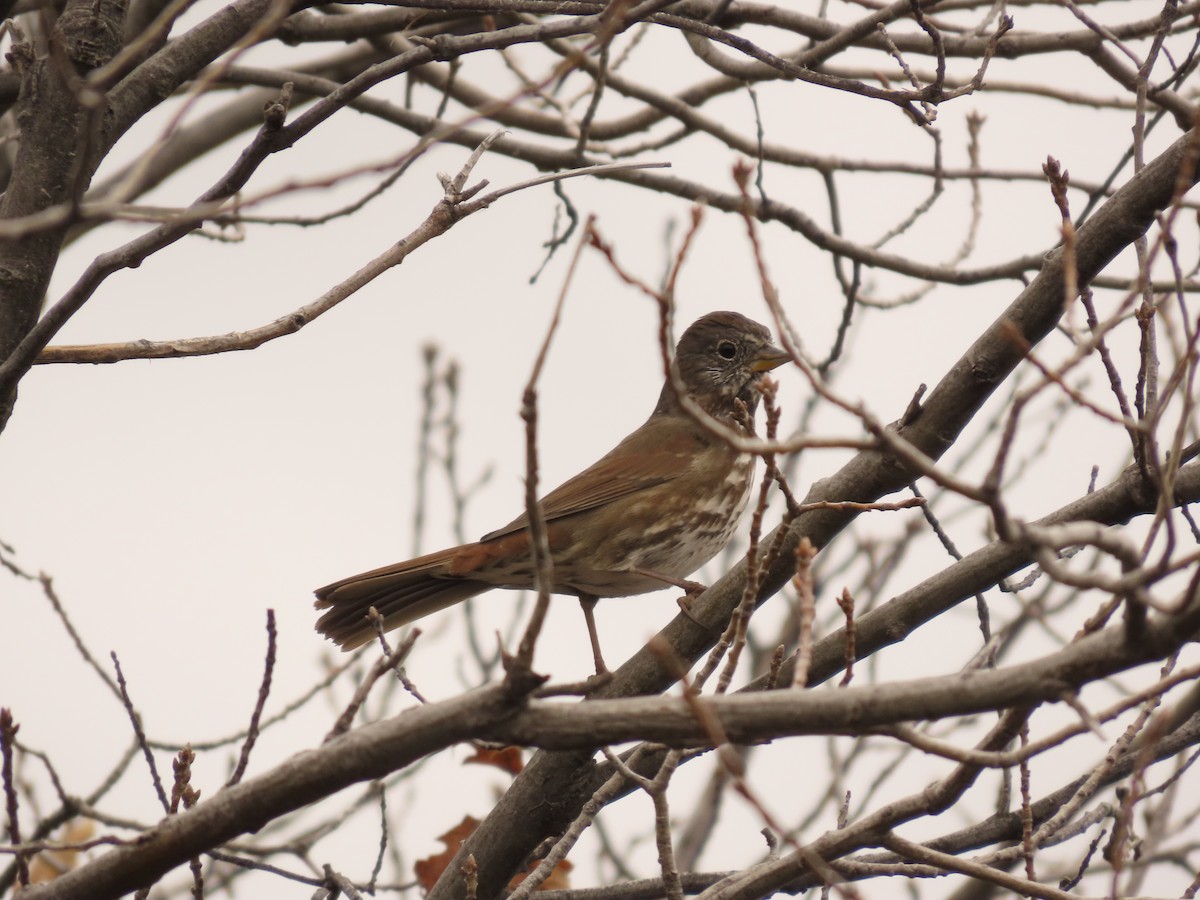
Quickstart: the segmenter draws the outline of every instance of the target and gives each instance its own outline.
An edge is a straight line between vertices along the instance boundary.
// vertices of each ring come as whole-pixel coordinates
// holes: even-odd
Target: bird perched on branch
[[[551,592],[577,596],[584,608],[598,672],[604,671],[591,610],[597,598],[636,595],[673,585],[690,586],[684,579],[725,548],[742,516],[753,482],[754,456],[735,449],[684,410],[676,385],[668,378],[650,417],[603,458],[544,497],[541,502],[552,565]],[[368,612],[375,607],[386,630],[398,627],[494,588],[534,589],[535,569],[526,514],[479,540],[346,578],[316,590],[316,608],[325,610],[315,627],[346,650],[368,642],[376,631]],[[789,355],[772,344],[769,329],[735,312],[715,312],[698,319],[680,337],[672,365],[686,395],[707,414],[738,434],[750,435],[761,375],[787,362]]]

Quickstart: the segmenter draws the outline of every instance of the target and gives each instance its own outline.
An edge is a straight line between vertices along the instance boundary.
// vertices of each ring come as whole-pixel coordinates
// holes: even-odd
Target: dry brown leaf
[[[535,891],[564,890],[570,887],[569,873],[573,868],[573,864],[564,858],[555,867],[546,879]],[[510,881],[509,886],[510,891],[522,882],[528,874],[536,868],[538,861],[534,861],[525,871],[517,875]]]
[[[509,745],[498,749],[476,746],[474,754],[464,760],[464,764],[472,763],[492,766],[500,769],[514,776],[520,773],[523,768],[523,761],[519,747]]]
[[[438,838],[445,846],[445,851],[418,861],[413,865],[418,882],[425,891],[429,891],[434,885],[451,862],[463,843],[479,825],[479,820],[467,815],[462,821]],[[574,868],[572,864],[564,859],[558,863],[550,875],[537,889],[538,891],[568,889],[570,886],[568,873]],[[509,885],[509,891],[519,885],[537,865],[536,860],[523,871],[514,876]]]
[[[440,877],[455,855],[462,844],[479,825],[479,820],[466,815],[461,822],[438,838],[445,846],[445,851],[417,861],[414,865],[414,870],[419,883],[425,891],[430,890]]]

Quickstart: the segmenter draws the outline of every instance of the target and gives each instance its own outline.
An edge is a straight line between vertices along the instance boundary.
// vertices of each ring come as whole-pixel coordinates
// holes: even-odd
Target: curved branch
[[[295,333],[387,271],[402,263],[413,251],[446,232],[459,221],[512,193],[543,184],[580,176],[599,175],[620,169],[636,169],[665,166],[665,163],[615,163],[548,174],[500,189],[466,202],[450,197],[442,199],[420,226],[347,278],[311,302],[259,327],[228,334],[160,341],[140,340],[113,344],[46,347],[34,364],[71,363],[103,364],[136,359],[181,358],[251,350],[277,339]],[[201,221],[210,216],[206,210],[197,214]]]

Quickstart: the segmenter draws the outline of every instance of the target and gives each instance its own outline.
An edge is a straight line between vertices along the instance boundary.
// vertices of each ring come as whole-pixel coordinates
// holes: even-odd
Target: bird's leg
[[[655,571],[638,567],[634,567],[630,570],[635,573],[661,581],[666,584],[678,587],[686,592],[684,596],[677,599],[677,603],[682,613],[695,624],[705,630],[709,630],[707,626],[697,620],[691,612],[691,603],[709,588],[704,584],[686,579],[675,578]]]
[[[581,594],[578,598],[585,618],[594,658],[596,677],[606,679],[612,675],[604,663],[595,622],[594,609],[598,600],[597,596]]]

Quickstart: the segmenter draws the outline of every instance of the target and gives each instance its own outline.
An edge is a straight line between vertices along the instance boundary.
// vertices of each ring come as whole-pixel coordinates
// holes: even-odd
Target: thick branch
[[[39,59],[32,44],[21,40],[14,44],[10,57],[21,76],[21,89],[16,118],[22,133],[10,179],[0,204],[0,219],[15,219],[61,205],[67,210],[81,198],[100,159],[96,139],[103,112],[103,99],[88,90],[77,73],[102,65],[116,50],[125,5],[116,2],[96,3],[73,0],[64,7],[53,36],[54,54]],[[67,220],[65,213],[55,227],[12,241],[0,242],[0,359],[7,358],[34,323],[59,255]],[[0,388],[0,430],[6,424],[15,395],[15,385]]]
[[[977,410],[1022,360],[1025,346],[1034,346],[1049,333],[1064,312],[1062,251],[1048,255],[1040,274],[975,342],[935,388],[915,419],[895,431],[933,460],[940,457],[971,420]],[[479,897],[495,897],[527,854],[545,837],[562,831],[586,800],[592,753],[583,750],[536,754],[492,812],[468,840],[430,895],[432,900],[458,900],[465,895],[461,861],[472,854],[478,866]],[[1130,180],[1077,232],[1078,282],[1086,284],[1150,225],[1155,216],[1196,180],[1194,136],[1190,132]],[[679,616],[658,634],[682,660],[693,661],[708,649],[740,600],[747,575],[743,561],[691,606],[690,616]],[[806,500],[875,500],[908,484],[914,476],[898,459],[881,451],[862,452],[834,476],[813,486]],[[777,592],[792,575],[793,550],[803,536],[823,547],[855,517],[853,512],[819,510],[801,514],[782,537],[785,546],[773,567],[763,574],[760,602]],[[621,667],[604,693],[610,697],[662,692],[675,678],[658,655],[645,648]],[[1024,340],[1023,345],[1012,339],[1014,329]],[[776,538],[778,530],[763,541],[767,545]]]
[[[1006,668],[957,672],[948,676],[843,688],[836,691],[779,690],[714,696],[701,701],[719,723],[726,738],[738,745],[798,735],[860,733],[861,729],[916,720],[931,720],[1054,701],[1092,681],[1162,658],[1196,637],[1200,624],[1200,604],[1192,602],[1186,614],[1156,619],[1143,640],[1131,642],[1123,625],[1112,627],[1037,660]],[[485,737],[499,742],[556,749],[575,749],[643,740],[675,747],[710,746],[713,732],[697,719],[691,704],[682,698],[655,696],[594,701],[572,705],[540,702],[498,726]]]
[[[419,706],[392,719],[353,731],[314,750],[301,753],[267,773],[223,790],[184,813],[168,817],[158,827],[128,845],[113,850],[47,884],[32,887],[22,895],[23,900],[112,899],[157,881],[162,875],[196,855],[256,829],[279,816],[298,809],[353,784],[386,775],[436,751],[496,725],[513,712],[502,687],[488,687],[441,703]]]

